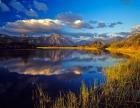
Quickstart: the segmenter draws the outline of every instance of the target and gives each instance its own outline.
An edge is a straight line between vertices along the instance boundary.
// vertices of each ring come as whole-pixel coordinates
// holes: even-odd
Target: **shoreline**
[[[91,50],[95,51],[100,50],[100,49],[93,47],[95,48],[91,47],[35,47],[38,49],[56,49],[69,50]]]
[[[128,48],[104,48],[111,53],[118,53],[129,56],[133,58],[140,58],[140,49]]]

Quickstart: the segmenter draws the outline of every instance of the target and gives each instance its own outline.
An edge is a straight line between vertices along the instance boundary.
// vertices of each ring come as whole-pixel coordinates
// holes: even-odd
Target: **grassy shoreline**
[[[45,107],[54,108],[105,108],[138,108],[139,105],[140,107],[140,62],[139,49],[135,50],[137,49],[116,48],[118,49],[111,48],[107,48],[105,49],[109,51],[112,53],[120,53],[125,55],[129,55],[131,57],[126,61],[120,62],[110,67],[105,68],[104,72],[105,71],[107,78],[106,84],[103,87],[99,88],[95,87],[97,86],[90,87],[92,88],[87,88],[85,84],[82,85],[80,91],[80,95],[77,96],[75,93],[71,92],[71,91],[63,95],[60,92],[60,94],[55,100],[51,100],[49,96],[47,94],[46,96],[44,95],[48,92],[41,89],[43,88],[39,87],[38,88],[38,94],[34,95],[35,99],[37,99],[37,104],[38,108],[47,108]],[[56,48],[55,46],[54,50]]]
[[[111,53],[118,53],[129,56],[130,57],[139,59],[140,57],[140,48],[136,49],[132,48],[109,48],[111,47],[105,49]]]

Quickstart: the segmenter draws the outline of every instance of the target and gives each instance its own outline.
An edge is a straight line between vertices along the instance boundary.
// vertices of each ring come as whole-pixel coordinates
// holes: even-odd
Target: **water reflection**
[[[18,51],[14,51],[8,50],[10,51],[3,51],[0,55],[0,66],[3,67],[7,68],[10,72],[16,72],[20,74],[40,75],[54,75],[67,74],[71,73],[72,74],[79,75],[84,72],[94,72],[98,71],[101,72],[101,68],[105,67],[112,64],[118,60],[118,59],[113,58],[109,55],[104,54],[100,55],[97,55],[100,53],[93,52],[95,53],[89,52],[78,51],[66,50],[35,50],[29,51],[31,50],[24,51],[20,50]]]

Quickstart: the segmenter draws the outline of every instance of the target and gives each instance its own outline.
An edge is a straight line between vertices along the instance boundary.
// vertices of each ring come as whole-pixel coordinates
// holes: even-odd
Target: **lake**
[[[88,88],[94,85],[98,87],[102,87],[106,81],[106,76],[104,70],[106,67],[111,66],[116,63],[120,61],[124,60],[124,58],[117,56],[111,55],[110,53],[101,51],[90,51],[70,50],[48,49],[46,50],[2,50],[0,53],[0,108],[9,107],[9,106],[13,108],[26,108],[31,108],[33,107],[32,98],[32,93],[34,89],[36,84],[40,85],[43,89],[47,91],[48,95],[53,98],[57,97],[59,95],[60,91],[64,93],[70,91],[72,91],[78,94],[79,93],[82,82],[84,82]]]

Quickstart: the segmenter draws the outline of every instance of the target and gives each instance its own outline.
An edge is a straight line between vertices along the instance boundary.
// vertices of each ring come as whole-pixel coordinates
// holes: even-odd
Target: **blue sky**
[[[140,0],[0,0],[0,32],[3,33],[7,34],[20,35],[21,33],[25,33],[33,35],[44,34],[55,33],[59,33],[64,35],[81,36],[91,36],[95,33],[100,34],[115,34],[122,35],[132,31],[132,28],[137,30],[138,32],[140,27],[139,25],[140,23]]]

